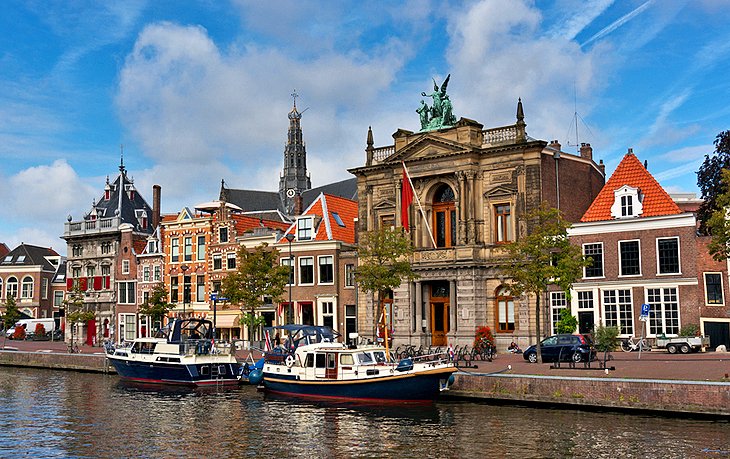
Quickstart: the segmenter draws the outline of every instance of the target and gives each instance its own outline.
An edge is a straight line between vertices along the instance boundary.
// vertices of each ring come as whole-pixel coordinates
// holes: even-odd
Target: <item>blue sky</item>
[[[669,192],[697,192],[695,173],[719,132],[730,129],[730,28],[727,23],[730,0],[607,0],[399,2],[227,1],[5,1],[0,19],[0,191],[0,240],[13,247],[22,242],[54,247],[65,254],[65,243],[59,238],[68,214],[78,221],[102,193],[105,176],[116,177],[122,143],[125,163],[141,194],[151,203],[152,184],[161,184],[163,213],[217,198],[221,178],[231,187],[276,190],[282,163],[292,92],[297,89],[299,110],[307,108],[302,121],[313,186],[349,178],[346,168],[364,165],[367,128],[372,125],[376,146],[389,144],[397,128],[417,130],[420,93],[450,73],[449,93],[456,114],[495,127],[514,123],[517,99],[522,97],[529,136],[545,140],[558,139],[566,152],[574,152],[576,141],[592,143],[595,159],[604,161],[609,175],[630,147]]]

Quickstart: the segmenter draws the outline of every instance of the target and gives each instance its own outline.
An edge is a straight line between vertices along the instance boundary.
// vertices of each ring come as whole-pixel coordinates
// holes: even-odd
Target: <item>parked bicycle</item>
[[[75,343],[68,343],[67,346],[67,352],[70,353],[80,353],[80,350],[77,344]]]
[[[651,347],[645,338],[631,337],[621,341],[621,347],[622,351],[626,352],[639,351],[651,351]]]

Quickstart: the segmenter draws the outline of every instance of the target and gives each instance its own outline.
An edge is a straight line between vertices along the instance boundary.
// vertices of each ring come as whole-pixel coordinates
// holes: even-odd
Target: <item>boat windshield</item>
[[[375,363],[371,354],[363,352],[361,352],[357,354],[357,359],[359,364],[362,365],[366,365]]]

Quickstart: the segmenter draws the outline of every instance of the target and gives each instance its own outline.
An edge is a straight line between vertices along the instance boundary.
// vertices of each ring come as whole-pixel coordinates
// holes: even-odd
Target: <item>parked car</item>
[[[596,350],[589,335],[558,334],[546,338],[540,343],[543,362],[571,361],[575,362],[590,361],[596,359]],[[532,363],[537,362],[537,350],[536,345],[532,345],[524,351],[523,358]]]

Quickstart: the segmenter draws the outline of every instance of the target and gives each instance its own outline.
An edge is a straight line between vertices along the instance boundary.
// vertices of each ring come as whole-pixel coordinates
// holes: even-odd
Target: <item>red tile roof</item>
[[[314,230],[316,231],[311,239],[320,241],[329,240],[335,240],[353,244],[355,243],[355,220],[358,214],[358,203],[352,200],[332,195],[322,193],[318,198],[313,201],[309,208],[304,211],[301,216],[308,216],[321,217],[321,220]],[[285,235],[290,233],[296,235],[296,221],[287,231]],[[344,226],[340,225],[334,215],[339,216],[340,220]],[[280,241],[284,240],[283,236]]]
[[[274,229],[279,229],[285,231],[289,228],[289,224],[283,222],[272,220],[261,219],[254,217],[243,215],[233,214],[229,217],[233,220],[237,235],[242,235],[247,231],[259,227],[264,227]]]
[[[638,188],[643,196],[642,206],[643,211],[640,217],[649,217],[678,214],[683,212],[668,194],[642,164],[632,152],[626,154],[582,218],[580,222],[603,221],[612,220],[611,209],[615,199],[614,191],[625,185]]]

